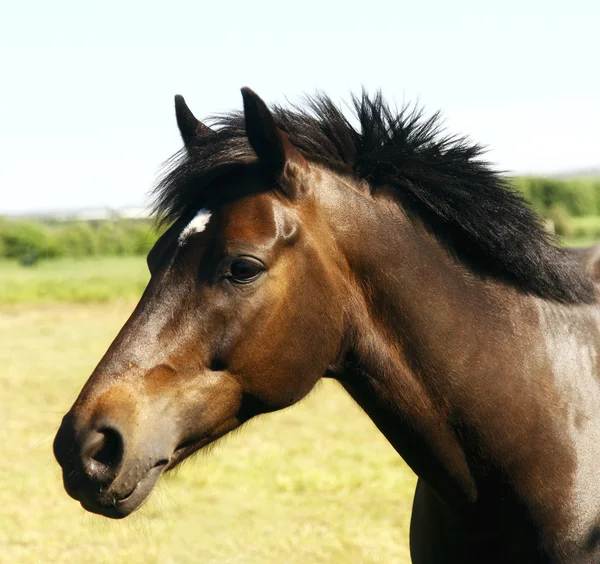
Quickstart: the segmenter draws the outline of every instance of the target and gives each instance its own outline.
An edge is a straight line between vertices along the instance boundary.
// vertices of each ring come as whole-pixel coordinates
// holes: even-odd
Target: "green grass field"
[[[74,302],[78,303],[99,302],[106,302],[118,299],[133,301],[140,297],[149,279],[149,274],[144,257],[138,256],[130,257],[92,257],[79,259],[69,258],[41,261],[34,266],[24,267],[14,261],[0,260],[0,304],[34,304],[54,302]]]
[[[124,521],[111,521],[88,514],[63,491],[58,464],[54,462],[50,445],[61,418],[133,307],[133,302],[100,304],[3,305],[0,310],[0,424],[3,431],[3,455],[0,462],[0,562],[13,563],[25,562],[240,563],[399,563],[408,562],[408,527],[415,477],[363,413],[335,382],[323,382],[306,400],[288,410],[260,418],[163,479],[147,505]]]

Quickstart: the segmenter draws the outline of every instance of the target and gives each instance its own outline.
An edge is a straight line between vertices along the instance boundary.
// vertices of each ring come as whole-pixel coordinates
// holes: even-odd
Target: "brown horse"
[[[595,283],[600,283],[600,243],[589,247],[570,248],[569,251],[579,258],[583,263],[589,274],[591,276]]]
[[[414,563],[600,562],[600,393],[598,357],[600,342],[597,290],[581,259],[556,247],[526,203],[480,158],[481,150],[462,138],[442,136],[437,117],[425,120],[417,110],[392,111],[379,95],[354,98],[358,128],[324,95],[311,100],[306,108],[270,110],[250,89],[243,89],[244,112],[223,116],[213,129],[197,121],[180,97],[176,97],[176,113],[185,148],[157,189],[156,210],[170,226],[147,257],[152,277],[139,304],[91,376],[60,427],[53,446],[68,493],[90,511],[114,518],[126,517],[143,503],[160,477],[191,454],[255,416],[289,406],[303,398],[321,377],[338,378],[418,476],[411,527],[411,552]]]

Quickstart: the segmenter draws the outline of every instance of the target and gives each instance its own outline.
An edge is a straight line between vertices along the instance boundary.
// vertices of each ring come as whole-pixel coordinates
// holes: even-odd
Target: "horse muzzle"
[[[55,457],[62,469],[65,490],[87,510],[111,518],[123,518],[139,508],[149,495],[168,464],[175,447],[167,435],[155,434],[149,439],[140,444],[128,444],[126,437],[133,435],[125,433],[120,422],[113,419],[102,418],[85,425],[77,425],[74,417],[69,413],[63,419],[53,445]]]

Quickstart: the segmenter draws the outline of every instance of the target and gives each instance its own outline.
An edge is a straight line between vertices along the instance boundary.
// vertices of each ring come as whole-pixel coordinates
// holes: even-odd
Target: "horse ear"
[[[308,164],[284,133],[278,128],[270,111],[262,99],[250,89],[246,87],[241,89],[243,99],[246,130],[249,142],[267,173],[279,186],[288,197],[292,198],[297,196],[302,183],[297,181],[299,172],[308,169]]]
[[[210,128],[198,120],[193,114],[187,105],[182,95],[175,95],[175,110],[177,122],[181,136],[186,146],[190,144],[197,138],[205,135],[215,133]]]

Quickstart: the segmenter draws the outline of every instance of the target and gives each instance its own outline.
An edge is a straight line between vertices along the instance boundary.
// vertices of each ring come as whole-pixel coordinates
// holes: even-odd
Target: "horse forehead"
[[[210,220],[212,214],[209,210],[205,209],[200,209],[192,219],[183,229],[180,233],[178,239],[181,245],[189,235],[196,233],[200,233],[205,230],[207,225]]]
[[[273,197],[266,194],[260,194],[230,203],[223,209],[224,219],[224,234],[228,240],[250,240],[277,237],[283,211],[281,206],[277,204]]]

